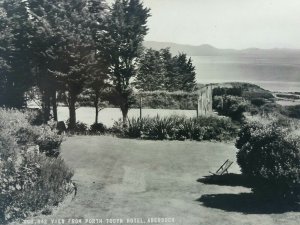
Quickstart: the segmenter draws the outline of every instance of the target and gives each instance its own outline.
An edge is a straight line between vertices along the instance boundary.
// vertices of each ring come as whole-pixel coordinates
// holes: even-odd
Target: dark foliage
[[[134,84],[137,89],[141,91],[164,91],[164,90],[172,92],[175,91],[193,91],[196,85],[195,78],[196,74],[195,71],[195,67],[193,66],[191,58],[188,58],[186,54],[180,53],[179,55],[173,56],[171,55],[170,50],[168,48],[157,51],[152,49],[147,49],[141,57],[139,63],[137,74]]]
[[[300,192],[300,138],[296,136],[292,136],[289,129],[278,125],[278,122],[267,122],[263,123],[258,121],[253,121],[245,124],[242,128],[237,139],[236,146],[240,150],[237,154],[237,161],[241,168],[243,174],[255,180],[253,187],[254,192],[266,196],[275,196],[279,198],[289,198],[294,199],[299,196]]]
[[[266,99],[262,98],[255,98],[251,100],[251,104],[253,104],[255,106],[260,107],[266,104],[267,103]]]
[[[240,87],[224,88],[226,87],[220,88],[222,87],[217,87],[213,89],[213,97],[215,96],[219,96],[228,95],[241,97],[242,95],[242,88]]]
[[[136,62],[141,53],[143,40],[148,30],[147,25],[147,20],[150,15],[148,8],[144,7],[143,3],[139,0],[116,0],[113,4],[106,18],[102,32],[98,32],[97,37],[98,37],[97,48],[101,56],[107,60],[110,70],[110,74],[113,85],[114,91],[123,115],[123,120],[125,124],[128,111],[130,107],[130,98],[132,94],[132,87],[129,80],[136,75]]]
[[[67,127],[67,131],[71,133],[72,134],[87,134],[88,130],[88,125],[82,122],[78,121],[75,124],[75,126],[70,127],[70,122],[68,119],[66,122]]]
[[[153,118],[143,118],[142,120],[133,118],[128,120],[128,126],[123,127],[120,123],[116,123],[113,128],[114,132],[122,136],[132,138],[138,138],[156,140],[195,140],[200,141],[207,140],[226,141],[231,140],[235,138],[237,134],[237,128],[232,122],[229,118],[210,117],[188,118],[178,116],[174,116],[162,118],[158,116]]]
[[[106,133],[107,129],[106,126],[101,123],[95,123],[91,125],[90,129],[90,133],[93,134],[102,134]]]
[[[293,118],[300,119],[300,105],[296,105],[294,106],[288,106],[284,107],[284,111],[283,109],[282,114],[287,116],[291,118]]]
[[[249,103],[242,97],[226,95],[222,95],[224,96],[215,96],[213,100],[213,109],[214,109],[221,115],[227,116],[231,118],[236,121],[241,121],[244,117],[243,113],[246,112],[249,106]]]

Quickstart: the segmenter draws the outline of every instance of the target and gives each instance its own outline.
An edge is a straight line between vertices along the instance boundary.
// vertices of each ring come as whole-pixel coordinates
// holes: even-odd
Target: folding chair
[[[228,173],[229,166],[230,167],[233,163],[233,161],[230,161],[228,158],[221,167],[214,173],[209,171],[209,173],[213,174],[214,175],[223,175],[224,173]]]

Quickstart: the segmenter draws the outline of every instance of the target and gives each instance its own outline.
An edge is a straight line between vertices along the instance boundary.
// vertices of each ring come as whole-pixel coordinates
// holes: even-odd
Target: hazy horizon
[[[181,45],[195,47],[205,46],[205,45],[213,47],[217,49],[224,50],[239,50],[256,49],[266,50],[279,49],[287,49],[296,50],[300,50],[300,47],[298,48],[279,47],[265,48],[259,48],[254,46],[254,47],[236,48],[225,48],[213,45],[214,44],[206,43],[202,43],[195,45],[197,44],[182,43],[178,43],[170,41],[165,41],[149,40],[145,40],[145,42],[151,42],[164,43],[168,43],[177,45]]]
[[[184,0],[143,0],[145,6],[151,9],[151,16],[148,21],[149,32],[144,41],[171,42],[181,44],[198,46],[204,44],[208,44],[223,49],[236,49],[259,48],[265,49],[280,48],[300,49],[300,33],[299,29],[300,13],[300,0],[254,0],[250,1],[246,0]],[[110,3],[115,0],[106,0]]]

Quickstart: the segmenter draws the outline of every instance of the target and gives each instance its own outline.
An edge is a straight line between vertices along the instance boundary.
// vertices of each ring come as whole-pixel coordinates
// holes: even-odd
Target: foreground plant
[[[20,112],[16,110],[10,110],[0,109],[0,224],[4,224],[19,219],[25,218],[32,213],[45,209],[47,207],[52,207],[62,202],[65,196],[73,190],[71,179],[73,175],[73,173],[58,155],[59,151],[59,147],[62,141],[62,137],[56,134],[50,125],[36,126],[31,125],[27,118],[30,118],[29,113]]]
[[[237,139],[236,146],[239,150],[237,154],[237,161],[241,168],[243,174],[245,175],[253,181],[252,186],[253,191],[258,194],[265,197],[269,197],[277,199],[284,199],[297,200],[300,196],[300,137],[292,133],[291,127],[280,126],[279,121],[260,121],[251,121],[245,124],[242,128]]]

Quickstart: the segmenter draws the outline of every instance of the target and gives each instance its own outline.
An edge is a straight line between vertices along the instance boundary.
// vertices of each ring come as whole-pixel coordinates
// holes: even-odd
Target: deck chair
[[[209,171],[209,173],[213,174],[214,175],[223,175],[224,173],[228,173],[229,166],[230,167],[233,163],[233,161],[230,161],[228,158],[221,167],[214,173]]]

